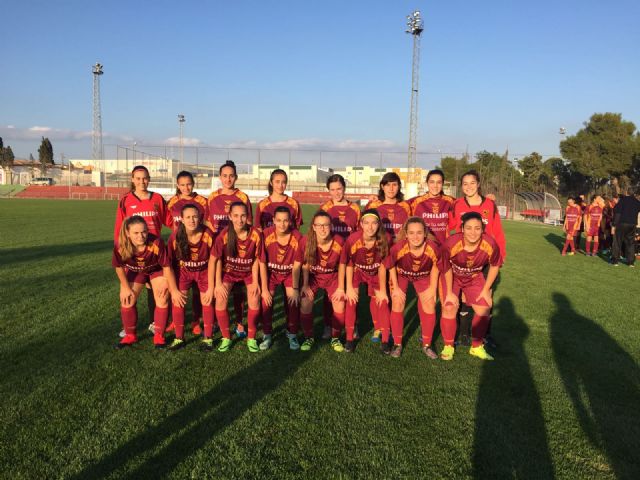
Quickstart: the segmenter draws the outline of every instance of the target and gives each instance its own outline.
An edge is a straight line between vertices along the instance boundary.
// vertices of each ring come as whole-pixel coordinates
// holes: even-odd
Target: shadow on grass
[[[111,252],[113,248],[113,241],[92,241],[94,242],[74,243],[59,245],[46,245],[33,247],[10,249],[0,249],[0,255],[3,259],[2,266],[7,266],[14,265],[26,262],[39,261],[56,257],[67,257],[77,256],[102,252]]]
[[[590,442],[608,458],[612,470],[617,478],[640,478],[640,417],[637,410],[640,405],[640,369],[637,363],[600,325],[576,312],[567,296],[557,292],[553,294],[556,309],[551,318],[550,332],[554,358],[566,390],[570,398],[580,425]]]
[[[556,233],[548,233],[544,236],[547,241],[558,249],[558,251],[561,251],[564,245],[566,237],[566,235],[560,235]]]
[[[541,403],[537,392],[524,346],[529,330],[522,317],[518,316],[510,298],[504,296],[494,308],[494,320],[508,330],[496,361],[483,363],[476,406],[473,460],[473,477],[478,478],[554,478],[554,471],[549,449]]]

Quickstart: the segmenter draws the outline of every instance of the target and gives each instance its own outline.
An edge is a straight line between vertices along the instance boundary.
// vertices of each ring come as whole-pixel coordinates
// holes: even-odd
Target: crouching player
[[[454,343],[456,331],[456,315],[459,304],[460,291],[464,294],[467,303],[471,305],[474,315],[471,328],[472,336],[472,345],[468,353],[484,360],[494,360],[484,349],[484,338],[488,328],[490,309],[492,305],[492,286],[498,275],[502,260],[499,246],[493,238],[484,232],[484,225],[481,214],[475,212],[467,212],[461,216],[461,233],[454,234],[447,239],[441,249],[441,271],[445,276],[447,293],[443,307],[441,327],[445,345],[441,353],[442,360],[452,360],[454,353]],[[485,280],[482,271],[486,265],[490,266]]]
[[[389,255],[384,262],[385,268],[389,269],[390,281],[392,288],[392,308],[390,318],[394,346],[391,351],[388,341],[388,330],[383,334],[382,352],[396,358],[400,357],[402,350],[402,341],[404,325],[404,310],[406,303],[406,294],[409,283],[413,284],[418,297],[418,311],[422,333],[422,350],[428,358],[437,360],[438,356],[431,346],[436,317],[435,308],[436,297],[439,275],[439,248],[435,242],[427,239],[427,227],[420,217],[415,216],[408,219],[403,228],[402,239],[392,247]]]
[[[223,338],[218,348],[220,352],[227,352],[231,345],[227,304],[230,290],[238,283],[245,283],[247,290],[248,313],[247,317],[248,327],[248,335],[247,346],[250,352],[258,352],[259,348],[255,338],[256,334],[260,303],[259,268],[259,259],[262,255],[263,243],[261,232],[248,224],[248,207],[242,202],[232,202],[229,211],[230,225],[217,236],[214,246],[215,278],[215,312]]]
[[[154,326],[154,345],[158,348],[163,348],[165,344],[164,333],[168,316],[168,286],[167,281],[163,274],[168,275],[170,269],[162,239],[149,234],[147,224],[142,216],[131,216],[122,222],[120,233],[113,251],[112,265],[120,282],[120,298],[122,323],[125,334],[116,348],[124,348],[137,342],[136,328],[138,316],[136,304],[138,298],[146,283],[150,283],[155,301]]]
[[[343,241],[340,236],[331,234],[331,216],[324,211],[320,210],[314,216],[307,236],[302,237],[298,251],[298,260],[302,265],[301,313],[300,318],[305,338],[300,350],[306,351],[310,350],[314,344],[313,331],[313,304],[319,289],[324,289],[331,301],[332,309],[332,318],[331,345],[335,352],[343,352],[344,348],[339,338],[345,323],[344,280],[345,267],[340,261],[343,248]]]
[[[213,332],[214,316],[212,302],[214,287],[214,266],[210,258],[213,252],[213,232],[204,226],[199,208],[193,204],[187,204],[182,207],[180,215],[181,219],[176,231],[170,236],[167,247],[168,259],[172,267],[167,278],[171,294],[172,306],[172,315],[175,332],[175,338],[169,349],[176,350],[185,346],[184,339],[185,307],[189,289],[196,287],[201,301],[204,329],[203,348],[208,351],[213,350]]]
[[[570,248],[569,255],[574,255],[576,250],[574,239],[579,233],[582,217],[581,212],[581,208],[578,206],[573,198],[569,197],[567,202],[567,206],[565,212],[565,218],[563,226],[563,229],[566,235],[566,238],[564,246],[562,250],[562,254],[564,257],[567,253],[567,249]]]
[[[282,285],[284,292],[284,309],[287,315],[287,325],[290,349],[296,350],[300,348],[297,337],[299,318],[299,291],[301,263],[296,260],[298,248],[301,236],[297,230],[292,228],[291,215],[290,210],[286,207],[280,206],[275,209],[273,217],[274,225],[263,230],[264,246],[260,268],[262,287],[263,340],[259,346],[260,350],[268,350],[272,344],[273,299],[278,285]]]
[[[342,253],[341,264],[345,264],[346,292],[346,313],[345,324],[346,336],[345,351],[354,352],[354,330],[356,326],[356,310],[359,299],[359,288],[362,283],[367,285],[374,331],[380,330],[384,337],[386,329],[388,336],[389,322],[386,271],[382,262],[389,252],[389,239],[376,210],[365,210],[360,221],[360,230],[350,235],[346,242]]]

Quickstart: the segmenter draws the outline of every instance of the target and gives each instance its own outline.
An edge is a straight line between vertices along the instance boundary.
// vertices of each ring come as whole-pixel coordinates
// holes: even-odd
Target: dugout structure
[[[520,210],[519,214],[521,219],[541,222],[556,225],[562,223],[562,209],[558,198],[553,195],[546,192],[521,192],[515,194],[524,205]]]

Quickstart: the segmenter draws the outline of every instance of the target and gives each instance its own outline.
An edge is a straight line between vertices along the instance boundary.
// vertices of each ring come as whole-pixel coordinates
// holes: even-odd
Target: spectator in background
[[[612,225],[612,232],[614,239],[612,251],[611,262],[614,266],[618,265],[620,255],[624,245],[625,256],[629,267],[634,267],[635,255],[635,232],[640,212],[640,187],[637,187],[634,193],[628,188],[627,195],[621,196],[619,201],[614,209],[614,215]]]

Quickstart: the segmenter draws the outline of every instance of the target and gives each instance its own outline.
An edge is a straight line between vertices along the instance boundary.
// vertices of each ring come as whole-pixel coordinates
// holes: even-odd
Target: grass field
[[[156,351],[146,330],[138,349],[113,350],[120,329],[117,282],[110,263],[115,202],[0,200],[0,477],[5,478],[358,478],[640,478],[640,269],[612,268],[603,259],[559,256],[560,228],[506,222],[509,255],[496,291],[493,334],[501,344],[494,362],[482,362],[459,348],[452,362],[430,361],[420,353],[418,324],[413,304],[406,327],[404,355],[398,360],[383,356],[368,340],[372,322],[365,308],[358,315],[363,338],[353,355],[334,353],[324,341],[309,353],[288,351],[281,312],[276,317],[276,344],[270,351],[251,355],[241,341],[225,354],[200,352],[194,339],[180,352]],[[146,305],[141,305],[141,330],[146,324]],[[316,334],[321,331],[320,308],[316,309]],[[313,209],[305,208],[307,222]]]

